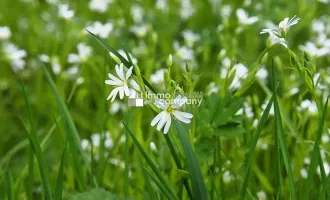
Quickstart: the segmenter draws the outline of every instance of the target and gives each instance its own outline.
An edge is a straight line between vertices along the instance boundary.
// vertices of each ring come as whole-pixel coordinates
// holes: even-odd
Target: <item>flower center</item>
[[[173,108],[170,106],[165,110],[169,113],[172,113],[173,112]]]

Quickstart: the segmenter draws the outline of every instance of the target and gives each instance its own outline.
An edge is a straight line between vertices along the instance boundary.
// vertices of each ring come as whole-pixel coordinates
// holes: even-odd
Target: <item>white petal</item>
[[[123,87],[119,87],[119,91],[120,99],[123,99],[124,95],[124,85]]]
[[[183,112],[177,111],[173,111],[173,115],[180,121],[185,123],[189,123],[192,121],[190,119],[185,117],[181,114]]]
[[[109,85],[120,86],[123,84],[122,81],[116,80],[106,80],[105,83]]]
[[[155,104],[155,106],[163,110],[165,110],[168,106],[168,105],[164,99],[157,99],[154,104]]]
[[[163,111],[157,115],[151,122],[151,126],[153,126],[158,123],[160,119],[163,115],[163,112],[165,111]]]
[[[171,123],[171,117],[169,114],[167,117],[166,124],[164,130],[164,134],[168,134],[167,133],[170,127]]]
[[[68,55],[68,57],[67,62],[70,63],[77,63],[81,61],[81,58],[76,54],[72,54],[72,53]]]
[[[134,90],[139,91],[141,90],[138,84],[135,80],[132,79],[129,81],[130,85]]]
[[[121,80],[125,81],[125,79],[123,69],[123,65],[121,62],[120,66],[116,65],[116,72],[119,77]]]
[[[123,81],[119,79],[112,74],[110,73],[108,73],[109,78],[115,81],[119,81],[121,82]]]
[[[179,111],[177,110],[175,110],[172,112],[180,115],[186,118],[190,118],[189,119],[193,118],[193,115],[191,113]]]
[[[163,113],[160,119],[160,121],[159,121],[156,129],[159,131],[163,128],[165,124],[167,119],[166,115],[169,114],[165,111],[161,112]]]
[[[108,101],[112,96],[111,102],[113,102],[117,94],[119,89],[118,88],[114,88],[116,89],[113,89],[107,99]]]
[[[133,66],[131,66],[126,73],[126,79],[127,79],[131,76],[133,68]]]
[[[125,85],[124,88],[125,94],[126,96],[130,96],[130,91],[127,85]]]

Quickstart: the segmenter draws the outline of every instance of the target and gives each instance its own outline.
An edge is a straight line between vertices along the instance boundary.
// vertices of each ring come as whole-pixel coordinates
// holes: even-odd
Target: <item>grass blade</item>
[[[29,120],[30,124],[30,130],[29,132],[26,128],[28,134],[27,134],[30,140],[30,141],[38,162],[40,173],[45,196],[45,199],[48,200],[52,199],[51,194],[50,186],[48,181],[49,181],[47,164],[46,163],[44,157],[36,131],[36,129],[35,124],[30,104],[28,100],[25,88],[23,82],[22,83],[22,87],[24,95],[25,102],[27,107],[28,107]],[[25,128],[27,127],[24,124]]]
[[[50,75],[48,71],[44,66],[45,65],[41,65],[41,67],[52,90],[55,96],[61,112],[62,118],[65,124],[66,128],[68,144],[69,144],[71,154],[74,155],[81,155],[87,167],[87,169],[91,177],[91,171],[89,167],[88,162],[85,156],[84,155],[83,150],[80,143],[80,138],[74,123],[69,112],[67,107],[63,100],[61,98],[56,88],[55,84]],[[74,168],[76,171],[76,175],[78,183],[80,187],[80,190],[84,190],[86,187],[87,189],[84,179],[82,166],[78,156],[72,156],[74,163]],[[94,185],[97,186],[97,184],[94,179]]]
[[[60,166],[56,183],[56,186],[54,194],[54,200],[61,200],[62,198],[63,183],[64,179],[64,170],[65,160],[65,156],[67,144],[67,141],[64,147],[62,155],[61,160]]]
[[[207,192],[202,173],[197,161],[197,159],[192,147],[186,134],[184,130],[180,124],[177,120],[174,120],[175,125],[178,133],[186,155],[188,171],[189,171],[191,178],[192,185],[193,197],[195,199],[201,200],[208,199],[207,196]]]
[[[173,199],[172,195],[171,195],[162,183],[155,177],[142,165],[141,166],[143,170],[151,179],[158,187],[162,192],[169,200]]]
[[[265,125],[268,115],[272,106],[274,100],[274,96],[272,96],[267,105],[266,108],[263,113],[261,119],[259,123],[255,134],[254,137],[250,143],[250,150],[248,154],[246,163],[247,163],[244,175],[244,177],[241,190],[241,195],[240,193],[241,199],[244,199],[245,197],[247,187],[248,179],[249,181],[249,176],[253,160],[254,154],[255,149],[262,130]]]
[[[309,196],[310,186],[312,183],[312,179],[316,171],[319,162],[321,170],[324,174],[324,169],[322,159],[319,155],[320,153],[319,144],[320,144],[324,126],[327,112],[327,108],[329,96],[328,96],[324,105],[322,113],[319,120],[319,124],[318,128],[316,141],[315,141],[310,163],[308,171],[308,174],[304,190],[305,192],[304,198],[307,199],[308,199]],[[326,180],[323,180],[323,183],[326,184]]]
[[[272,69],[273,80],[274,106],[275,123],[275,128],[278,136],[280,147],[282,154],[284,162],[285,167],[288,175],[290,189],[291,199],[295,200],[297,199],[296,194],[291,165],[287,146],[285,142],[284,130],[283,129],[281,114],[279,108],[277,97],[277,94],[275,86],[276,75],[275,74],[275,68],[273,64]]]
[[[158,169],[155,163],[154,162],[148,155],[139,142],[134,135],[130,130],[126,124],[126,123],[123,122],[123,124],[125,128],[131,137],[133,141],[151,168],[161,183],[163,183],[168,192],[171,194],[173,199],[178,199],[174,191],[170,185],[167,182],[165,178],[162,174]]]

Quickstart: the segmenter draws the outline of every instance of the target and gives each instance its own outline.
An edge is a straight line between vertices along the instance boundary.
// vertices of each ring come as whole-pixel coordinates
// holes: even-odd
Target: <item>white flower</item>
[[[149,146],[151,150],[156,150],[157,149],[155,143],[154,142],[150,142]]]
[[[312,56],[315,56],[320,57],[324,56],[328,54],[330,54],[330,48],[323,47],[319,48],[316,45],[316,44],[310,41],[308,41],[303,45],[299,46],[300,49],[307,52],[308,53]]]
[[[115,102],[111,103],[111,108],[110,106],[109,112],[113,115],[117,114],[120,111],[126,111],[127,109],[126,103],[125,105],[124,103],[117,101],[113,101]]]
[[[146,35],[148,31],[148,26],[144,24],[140,24],[142,25],[136,25],[131,27],[130,30],[132,32],[137,36],[139,37],[143,37],[146,36]]]
[[[191,113],[184,112],[177,110],[187,101],[187,97],[182,97],[180,94],[173,99],[171,103],[167,100],[163,100],[163,99],[156,101],[155,104],[158,108],[162,109],[163,111],[158,114],[151,122],[151,126],[155,126],[157,123],[157,130],[159,131],[164,127],[163,133],[166,134],[169,130],[171,123],[171,118],[173,117],[178,120],[185,123],[190,123],[193,116]]]
[[[308,171],[304,168],[303,167],[300,171],[301,176],[305,179],[308,177]]]
[[[225,171],[223,175],[223,179],[224,183],[229,184],[227,183],[231,182],[232,178],[232,176],[230,172],[231,171],[226,170],[228,171]]]
[[[182,35],[187,45],[187,46],[192,47],[194,43],[200,40],[200,35],[199,35],[195,33],[190,30],[184,30],[182,33]]]
[[[257,194],[258,200],[266,200],[267,198],[267,196],[265,192],[263,191],[259,191]]]
[[[20,70],[23,70],[25,66],[25,60],[22,58],[24,58],[28,55],[27,54],[26,50],[20,49],[19,49],[13,44],[5,44],[4,49],[3,49],[6,56],[10,62],[12,67],[13,71],[16,72]]]
[[[294,25],[298,23],[300,19],[301,18],[299,18],[295,16],[293,18],[289,19],[289,17],[285,18],[284,20],[279,23],[279,29],[280,27],[282,31],[286,33],[287,31],[288,33],[289,28]]]
[[[113,29],[113,24],[109,22],[105,24],[99,23],[101,22],[96,21],[91,25],[86,27],[85,29],[96,35],[97,35],[102,38],[107,38],[112,31]]]
[[[239,63],[234,65],[232,70],[236,71],[235,72],[235,75],[233,80],[230,86],[230,88],[235,89],[237,89],[241,87],[242,83],[241,81],[246,78],[247,74],[248,74],[248,70],[245,65],[241,64],[243,63]]]
[[[192,4],[190,0],[181,0],[181,7],[180,14],[182,19],[187,19],[189,18],[194,14],[195,10],[195,9]]]
[[[6,40],[10,38],[11,36],[11,32],[10,28],[5,26],[3,27],[0,26],[0,40]]]
[[[105,13],[108,9],[109,4],[112,3],[112,0],[92,0],[89,2],[89,6],[90,10],[95,11],[102,13]]]
[[[55,56],[50,58],[48,55],[42,54],[40,56],[39,54],[39,59],[43,62],[47,63],[51,63],[51,67],[54,74],[57,75],[61,72],[61,68],[62,68],[57,57]]]
[[[70,53],[68,56],[67,62],[70,63],[78,63],[83,62],[89,58],[91,56],[92,48],[82,43],[79,43],[77,46],[78,54]]]
[[[133,5],[131,8],[131,14],[133,19],[135,23],[139,23],[142,22],[143,18],[144,11],[142,7],[141,9],[141,7],[137,5]]]
[[[268,71],[263,67],[262,67],[257,71],[256,76],[257,78],[262,80],[266,80],[268,76]]]
[[[59,16],[65,19],[71,19],[74,15],[74,11],[69,9],[69,5],[67,4],[60,4],[58,7],[58,12]]]
[[[155,84],[162,84],[164,81],[164,69],[159,69],[161,70],[158,70],[153,74],[150,75],[150,81]]]
[[[259,19],[257,16],[249,17],[245,10],[241,8],[240,8],[236,10],[236,13],[239,23],[243,25],[248,25],[256,23]]]
[[[168,8],[166,0],[156,0],[156,8],[160,10],[166,11]]]
[[[225,20],[229,18],[231,14],[233,9],[231,5],[225,5],[221,6],[220,10],[220,14],[223,19]]]
[[[319,33],[323,33],[326,29],[326,27],[324,21],[317,19],[315,20],[313,20],[312,25],[312,27],[311,27],[314,32]]]
[[[190,48],[186,46],[181,46],[181,48],[178,42],[174,42],[174,48],[176,51],[176,55],[180,58],[186,61],[190,61],[194,59],[194,53],[193,49]]]
[[[317,106],[315,102],[313,101],[311,101],[307,99],[302,101],[300,107],[299,105],[297,109],[298,111],[305,110],[307,109],[310,113],[314,114],[318,112]]]
[[[129,77],[131,76],[133,68],[133,66],[128,69],[126,73],[126,75],[124,75],[124,65],[122,64],[119,65],[121,66],[116,65],[115,68],[117,74],[119,78],[116,77],[110,73],[108,75],[110,79],[111,80],[106,80],[105,83],[111,85],[115,86],[115,89],[113,89],[107,99],[108,101],[111,97],[111,102],[113,102],[119,91],[119,95],[120,99],[123,99],[124,95],[129,96],[131,92],[128,86],[129,82]]]

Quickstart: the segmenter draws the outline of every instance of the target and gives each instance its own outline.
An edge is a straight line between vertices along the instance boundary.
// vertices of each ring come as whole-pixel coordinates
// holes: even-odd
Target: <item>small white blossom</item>
[[[26,64],[24,59],[27,55],[27,54],[26,50],[20,49],[19,49],[13,44],[5,44],[4,49],[3,48],[5,55],[10,62],[13,70],[15,72],[19,71],[24,69],[25,65]]]
[[[171,123],[171,118],[173,117],[178,120],[185,123],[190,123],[193,116],[191,113],[190,113],[179,111],[179,109],[182,105],[186,103],[187,99],[187,97],[182,97],[180,94],[173,99],[172,103],[170,103],[166,100],[161,99],[161,100],[156,101],[155,105],[159,108],[163,110],[163,111],[158,114],[151,122],[151,126],[155,126],[157,123],[157,130],[159,131],[165,126],[163,133],[166,134],[169,130]]]
[[[59,16],[65,19],[71,19],[74,15],[74,11],[69,9],[69,5],[67,4],[60,4],[58,7],[58,12]]]
[[[240,8],[236,10],[236,13],[239,23],[243,25],[248,25],[256,23],[256,22],[260,19],[256,16],[249,17],[247,13],[244,9]]]
[[[92,0],[89,2],[89,6],[90,10],[95,11],[102,13],[105,13],[108,9],[109,4],[112,3],[112,0]]]
[[[228,184],[229,183],[230,183],[232,179],[232,175],[231,175],[230,171],[226,170],[228,171],[225,171],[223,175],[223,179],[224,183]]]
[[[190,0],[181,0],[180,14],[182,19],[187,19],[189,18],[194,14],[195,10],[195,9],[192,4]]]
[[[259,191],[257,194],[258,200],[266,200],[267,198],[267,196],[265,192],[263,191]]]
[[[157,149],[155,143],[154,142],[150,142],[149,146],[151,150],[156,150]]]
[[[301,176],[305,179],[308,177],[308,171],[304,168],[303,167],[300,171]]]
[[[141,37],[141,38],[146,36],[147,33],[149,28],[148,27],[146,24],[142,24],[140,25],[135,25],[130,28],[130,31],[134,33],[137,37]]]
[[[312,56],[322,57],[323,56],[330,54],[330,48],[323,47],[319,48],[316,45],[316,44],[310,41],[308,41],[303,45],[299,46],[300,49],[307,52],[308,53]]]
[[[70,63],[80,63],[85,61],[91,56],[92,48],[82,43],[79,43],[77,46],[78,54],[72,53],[71,52],[68,56],[67,62]]]
[[[138,5],[133,5],[131,8],[131,14],[133,19],[135,23],[141,23],[143,19],[144,10]]]
[[[279,29],[280,27],[282,31],[286,33],[287,31],[288,33],[289,28],[294,25],[298,23],[300,19],[301,18],[299,18],[295,16],[293,18],[289,19],[289,17],[285,18],[284,20],[279,23]]]
[[[113,102],[119,92],[119,94],[120,99],[123,99],[124,95],[129,96],[130,96],[131,92],[129,86],[128,88],[129,81],[129,77],[130,77],[132,73],[133,67],[130,67],[127,71],[125,76],[124,71],[124,65],[122,64],[119,65],[121,66],[116,65],[115,68],[117,74],[119,78],[116,77],[110,73],[108,75],[110,79],[111,80],[106,80],[105,83],[116,87],[111,91],[111,92],[107,99],[108,101],[111,97],[111,102]]]
[[[186,30],[182,32],[182,35],[187,45],[187,46],[191,47],[195,44],[194,43],[200,40],[200,35],[195,33],[190,30]]]
[[[109,22],[104,24],[103,24],[100,22],[96,21],[91,25],[86,27],[85,29],[96,35],[97,35],[102,38],[107,38],[112,31],[113,29],[113,24]]]
[[[150,81],[155,84],[162,84],[164,81],[164,69],[159,69],[161,70],[158,70],[153,74],[150,75]]]
[[[11,32],[10,28],[5,26],[3,27],[0,26],[0,40],[6,40],[10,38],[11,36]]]
[[[168,10],[168,6],[166,0],[156,0],[156,8],[160,10],[164,11]]]

